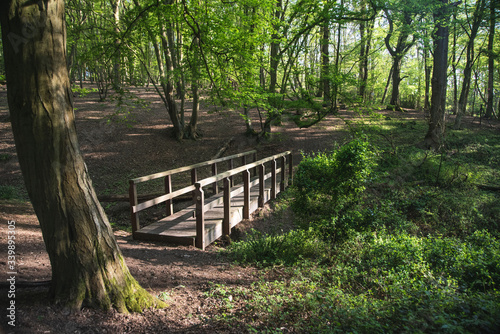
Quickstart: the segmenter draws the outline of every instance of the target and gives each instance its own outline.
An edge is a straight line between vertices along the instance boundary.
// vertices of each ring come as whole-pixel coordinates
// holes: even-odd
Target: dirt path
[[[152,90],[139,89],[134,92],[149,103],[149,108],[133,108],[131,103],[126,108],[132,112],[117,114],[113,102],[98,102],[97,93],[91,93],[84,97],[75,97],[76,125],[82,151],[98,195],[127,194],[128,179],[211,159],[230,138],[235,138],[224,155],[234,154],[250,149],[257,149],[259,158],[292,149],[298,158],[300,151],[310,152],[331,147],[341,136],[342,121],[333,118],[306,131],[297,129],[291,124],[273,128],[273,138],[264,144],[244,135],[244,122],[237,112],[222,112],[212,109],[207,101],[201,104],[200,129],[203,136],[199,141],[185,140],[180,142],[170,139],[171,130],[165,109]],[[249,285],[262,277],[258,270],[233,265],[214,244],[203,251],[190,247],[182,247],[159,243],[139,242],[132,240],[130,233],[117,229],[115,235],[131,272],[141,285],[156,295],[163,295],[171,306],[165,310],[148,311],[143,314],[122,315],[115,312],[105,313],[88,309],[78,314],[68,314],[63,310],[46,302],[47,287],[19,288],[16,292],[16,329],[23,333],[142,333],[175,332],[190,333],[241,332],[230,328],[214,328],[210,321],[215,308],[205,293],[212,284]],[[26,196],[9,122],[5,88],[0,86],[0,184],[15,192],[14,196],[25,200],[0,200],[0,249],[7,249],[7,221],[16,221],[17,281],[45,281],[51,278],[50,264],[36,216]],[[270,209],[268,205],[264,210],[255,213],[253,218],[238,225],[240,234],[252,227],[265,231],[289,225],[290,218],[286,216],[270,218]],[[111,222],[116,226],[129,226],[128,203],[103,203]],[[1,288],[2,310],[8,292]],[[8,276],[4,269],[0,273],[0,281],[5,282]],[[0,268],[7,268],[6,257],[1,257]],[[254,115],[253,124],[258,127],[258,115]]]
[[[233,136],[235,140],[224,155],[234,154],[250,149],[257,149],[259,158],[287,150],[294,150],[298,162],[299,151],[311,152],[330,148],[345,135],[343,121],[332,116],[308,129],[298,129],[290,121],[273,128],[273,138],[264,144],[244,135],[244,122],[237,112],[220,112],[211,107],[208,101],[201,101],[200,127],[203,137],[200,141],[185,140],[180,142],[170,139],[171,130],[165,109],[153,91],[142,88],[135,90],[139,97],[150,103],[147,109],[129,103],[118,115],[112,102],[99,103],[97,93],[75,98],[76,124],[82,151],[98,195],[127,194],[128,180],[131,178],[208,160]],[[16,329],[21,333],[240,333],[242,329],[232,329],[229,325],[222,327],[211,322],[215,308],[212,300],[205,294],[213,284],[248,286],[264,275],[256,269],[234,265],[220,251],[218,246],[212,245],[204,251],[191,247],[182,247],[159,243],[134,241],[128,232],[116,228],[115,234],[130,271],[142,286],[150,290],[152,294],[164,296],[171,307],[164,310],[147,311],[142,314],[121,315],[115,312],[103,312],[87,309],[77,314],[69,314],[56,306],[48,305],[46,298],[48,287],[20,288],[16,291]],[[9,122],[5,87],[0,87],[0,186],[24,200],[0,200],[0,247],[4,255],[7,248],[7,221],[16,221],[17,281],[42,281],[51,279],[50,265],[36,217],[31,206],[27,201]],[[290,212],[279,215],[271,215],[272,210],[267,205],[264,210],[256,212],[251,219],[238,225],[238,233],[243,235],[250,227],[266,231],[290,228]],[[119,227],[129,226],[128,203],[103,203],[112,224]],[[0,257],[0,281],[5,282],[8,278],[6,256]],[[392,113],[390,117],[423,118],[423,113]],[[7,292],[3,287],[0,291],[1,308],[5,310]],[[258,128],[258,114],[252,116],[254,125]],[[352,112],[344,112],[343,117],[353,117]],[[2,326],[6,319],[2,310]]]

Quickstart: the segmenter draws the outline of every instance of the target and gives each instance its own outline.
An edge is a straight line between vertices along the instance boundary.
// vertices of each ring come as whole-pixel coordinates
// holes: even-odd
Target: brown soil
[[[15,152],[15,147],[9,121],[5,86],[0,86],[0,185],[14,187],[18,200],[0,200],[0,248],[3,254],[0,258],[0,282],[5,282],[9,276],[7,264],[7,221],[16,222],[16,322],[15,332],[22,333],[158,333],[162,332],[195,333],[235,333],[243,330],[210,322],[216,309],[205,294],[213,284],[246,286],[262,278],[262,273],[251,267],[241,267],[230,262],[220,250],[222,245],[211,245],[204,251],[191,247],[176,246],[162,243],[133,241],[129,232],[116,228],[115,235],[131,272],[141,285],[155,295],[165,294],[170,306],[163,310],[149,310],[141,314],[124,315],[113,311],[105,312],[88,309],[72,314],[48,303],[46,298],[48,287],[22,287],[19,282],[45,281],[51,278],[50,262],[46,252],[37,219],[27,198]],[[234,140],[224,155],[234,154],[250,149],[257,149],[259,158],[293,149],[298,162],[301,151],[308,152],[328,149],[345,136],[344,123],[338,118],[330,116],[319,124],[308,129],[299,129],[285,120],[282,126],[273,127],[273,138],[261,143],[244,135],[245,125],[238,112],[218,111],[207,101],[201,104],[200,127],[202,138],[196,141],[190,140],[176,141],[171,138],[171,128],[165,108],[153,90],[135,89],[139,97],[150,102],[149,108],[132,108],[131,104],[125,107],[131,114],[116,114],[116,102],[98,102],[98,93],[91,93],[84,97],[75,97],[76,125],[82,151],[98,195],[126,195],[128,179],[211,159],[230,138]],[[251,228],[267,231],[290,228],[291,214],[272,215],[272,207],[268,205],[263,209],[255,213],[252,218],[239,224],[235,236],[242,235]],[[103,203],[111,222],[117,227],[129,226],[128,203]],[[3,287],[0,291],[3,310],[1,324],[10,332],[13,328],[6,324],[5,308],[8,291]],[[423,113],[394,113],[392,117],[423,118]],[[258,128],[258,115],[255,113],[253,123]],[[351,117],[350,113],[344,112],[344,117]]]

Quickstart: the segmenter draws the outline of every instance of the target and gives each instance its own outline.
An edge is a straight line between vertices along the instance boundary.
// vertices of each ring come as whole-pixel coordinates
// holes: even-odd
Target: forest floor
[[[148,310],[140,314],[120,314],[114,311],[105,312],[84,308],[81,312],[72,314],[47,302],[48,286],[22,287],[19,282],[48,281],[51,277],[50,263],[43,241],[37,219],[27,197],[18,163],[9,120],[5,86],[0,86],[0,184],[3,192],[10,192],[9,199],[0,199],[0,252],[7,255],[7,221],[15,221],[16,231],[16,324],[15,328],[7,325],[6,310],[7,291],[4,286],[0,290],[2,317],[0,331],[23,333],[234,333],[230,324],[224,325],[210,321],[215,311],[214,302],[207,293],[211,286],[219,284],[239,286],[248,286],[259,280],[278,279],[272,271],[262,272],[257,268],[234,265],[222,251],[224,244],[211,245],[205,250],[154,242],[140,242],[132,239],[129,231],[129,207],[127,202],[102,202],[115,231],[116,238],[131,272],[141,285],[155,295],[164,297],[170,306],[162,310]],[[227,143],[232,142],[223,155],[230,155],[256,148],[259,158],[293,149],[296,164],[300,159],[300,152],[312,152],[330,149],[347,137],[347,126],[341,118],[331,115],[320,123],[307,129],[298,129],[294,123],[286,120],[279,126],[273,126],[271,138],[263,143],[245,135],[245,123],[237,111],[219,111],[207,101],[202,101],[199,127],[202,139],[177,141],[172,138],[172,131],[165,108],[153,89],[133,88],[133,92],[149,106],[129,102],[117,108],[117,101],[99,102],[98,93],[92,92],[83,97],[75,97],[76,126],[82,152],[98,196],[127,195],[128,179],[209,160]],[[239,238],[252,228],[266,233],[291,228],[292,214],[287,211],[283,214],[273,216],[273,202],[237,226],[233,237]],[[424,113],[414,111],[405,113],[384,111],[390,117],[408,120],[423,119]],[[0,282],[6,282],[8,275],[6,255],[1,255],[0,260]],[[344,119],[353,119],[357,114],[344,110],[340,113]],[[479,119],[466,118],[467,126],[479,126]],[[254,128],[259,128],[259,119],[257,113],[253,117]],[[158,212],[146,216],[146,221],[156,219]]]

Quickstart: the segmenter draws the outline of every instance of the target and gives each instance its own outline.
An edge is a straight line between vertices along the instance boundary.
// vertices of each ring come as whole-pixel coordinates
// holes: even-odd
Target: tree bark
[[[335,114],[338,110],[338,106],[337,103],[339,91],[339,77],[341,73],[340,70],[340,55],[341,37],[342,21],[339,21],[338,23],[336,48],[334,68],[333,67],[334,72],[333,74],[334,78],[332,87],[331,92],[331,101],[333,107],[332,109]],[[344,8],[344,0],[340,0],[340,8]]]
[[[75,127],[72,97],[66,63],[66,37],[64,21],[64,0],[32,2],[13,0],[0,2],[0,15],[6,71],[8,82],[8,99],[13,131],[20,165],[28,193],[39,221],[52,268],[51,301],[76,310],[85,305],[107,309],[114,307],[122,312],[139,311],[150,306],[163,304],[139,286],[128,270],[114,237],[111,227],[95,193],[79,148]]]
[[[270,75],[269,92],[272,94],[276,92],[277,79],[279,60],[279,48],[280,44],[279,39],[279,35],[275,32],[272,35],[272,41],[270,47],[270,64],[269,77]],[[276,0],[274,18],[275,16],[275,20],[282,20],[282,0]],[[273,27],[275,31],[279,30],[278,23]]]
[[[322,27],[321,52],[322,62],[321,74],[322,78],[323,101],[327,102],[330,101],[331,96],[330,91],[330,79],[329,75],[330,65],[329,51],[330,39],[330,20],[326,19],[324,20]]]
[[[381,101],[381,104],[385,104],[384,103],[387,93],[391,80],[392,77],[393,67],[391,67],[387,80],[384,91]]]
[[[424,110],[427,112],[425,113],[429,112],[430,108],[430,86],[432,69],[432,65],[429,65],[430,62],[429,57],[429,52],[430,51],[425,48],[424,49],[424,64],[425,70],[424,68],[425,74],[425,87],[424,106]]]
[[[192,88],[193,100],[192,111],[190,121],[185,131],[184,136],[187,138],[195,139],[196,140],[199,136],[197,128],[198,121],[199,107],[199,48],[201,47],[199,38],[195,35],[192,46],[193,48],[191,63],[192,82],[191,84]]]
[[[394,106],[395,110],[400,110],[401,106],[399,89],[401,80],[401,69],[402,57],[398,56],[394,56],[393,59],[392,83],[392,92],[390,101],[390,105]]]
[[[398,37],[395,48],[391,46],[390,41],[394,31],[394,23],[390,11],[385,9],[386,16],[389,23],[389,31],[384,40],[387,49],[393,58],[392,75],[392,93],[390,103],[396,111],[401,109],[399,88],[401,80],[401,66],[403,57],[415,43],[415,37],[414,35],[412,41],[408,41],[410,34],[410,26],[412,22],[412,15],[408,12],[404,12],[404,16],[401,23],[402,25],[401,31]]]
[[[120,12],[121,0],[109,0],[112,7],[115,27],[114,26],[115,34],[115,45],[113,71],[113,84],[115,91],[119,91],[121,88],[121,53],[120,49],[121,45],[121,41],[119,37],[120,31]]]
[[[360,21],[359,25],[360,33],[360,54],[359,77],[359,89],[358,94],[361,100],[361,101],[365,101],[366,95],[366,91],[368,80],[369,53],[371,48],[371,42],[373,29],[375,20],[373,19],[367,22],[365,21]],[[363,7],[364,9],[367,3],[363,2]]]
[[[483,19],[483,17],[485,6],[485,0],[477,0],[476,6],[470,28],[469,39],[467,46],[466,57],[466,64],[463,73],[463,81],[462,88],[458,102],[458,108],[457,113],[453,127],[455,129],[460,129],[462,118],[465,114],[469,95],[471,82],[473,66],[475,61],[474,42]]]
[[[440,0],[441,6],[434,15],[434,20],[436,23],[436,30],[434,38],[433,76],[432,77],[432,92],[429,124],[428,131],[424,139],[424,145],[428,148],[437,149],[441,147],[443,138],[445,133],[445,111],[446,101],[447,79],[448,57],[448,51],[449,31],[448,24],[449,18],[447,15],[449,11],[447,10],[448,4],[448,0]]]
[[[494,63],[495,59],[494,46],[495,28],[496,18],[495,5],[495,1],[490,1],[490,25],[489,29],[488,50],[488,76],[487,99],[485,115],[486,118],[491,118],[493,115],[494,85]]]
[[[457,67],[458,63],[457,54],[457,39],[458,35],[457,30],[457,19],[455,11],[453,14],[453,38],[452,59],[452,63],[453,85],[453,114],[457,115],[458,109],[458,84]]]

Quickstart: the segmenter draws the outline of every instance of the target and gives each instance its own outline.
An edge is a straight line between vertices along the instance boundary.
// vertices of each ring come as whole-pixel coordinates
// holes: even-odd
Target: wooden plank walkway
[[[190,166],[184,167],[171,171],[159,173],[141,178],[130,180],[131,218],[134,239],[141,240],[161,241],[183,245],[193,245],[203,249],[222,236],[229,235],[232,228],[268,201],[275,198],[280,191],[284,190],[292,176],[292,155],[289,151],[248,164],[243,160],[242,166],[230,169],[222,173],[217,173],[216,163],[242,156],[242,154]],[[137,192],[135,187],[137,183],[148,181],[159,177],[165,177],[166,183],[166,194],[142,203],[137,203]],[[167,202],[167,217],[146,226],[140,227],[138,221],[138,212],[162,202]],[[171,188],[171,175],[191,170],[193,184],[173,192]],[[192,191],[194,204],[175,213],[170,203],[173,198]],[[212,164],[212,176],[199,181],[192,175],[196,175],[196,168]],[[211,185],[216,194],[206,199],[203,187]],[[232,185],[233,176],[241,174],[243,182],[236,185]],[[217,184],[221,180],[224,184],[223,191],[219,194]],[[253,168],[258,170],[258,175],[250,179],[250,172]],[[254,154],[252,150],[243,155]],[[267,164],[270,173],[265,173]],[[276,168],[278,159],[281,165]]]

